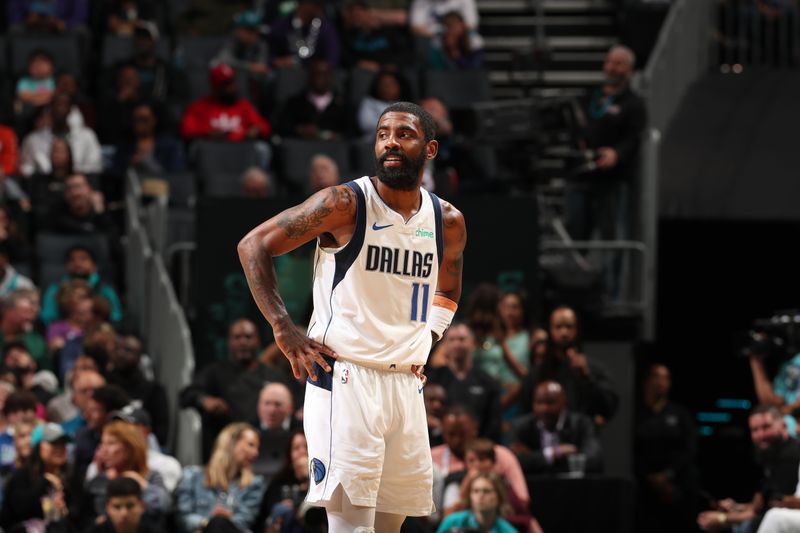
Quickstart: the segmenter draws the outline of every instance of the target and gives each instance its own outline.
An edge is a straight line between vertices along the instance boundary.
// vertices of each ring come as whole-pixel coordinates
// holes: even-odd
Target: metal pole
[[[643,269],[641,278],[643,307],[642,338],[648,341],[654,341],[656,337],[656,294],[658,255],[658,205],[659,163],[661,132],[656,129],[649,129],[643,144],[641,208],[642,238],[647,251],[643,258]]]

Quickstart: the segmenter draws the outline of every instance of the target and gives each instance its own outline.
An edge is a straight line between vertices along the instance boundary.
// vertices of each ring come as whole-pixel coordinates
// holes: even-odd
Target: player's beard
[[[420,172],[426,161],[426,153],[424,149],[416,160],[412,160],[398,150],[386,152],[376,159],[377,167],[377,176],[380,181],[392,189],[407,191],[416,189]],[[383,164],[388,156],[395,156],[401,158],[401,166],[386,168]]]

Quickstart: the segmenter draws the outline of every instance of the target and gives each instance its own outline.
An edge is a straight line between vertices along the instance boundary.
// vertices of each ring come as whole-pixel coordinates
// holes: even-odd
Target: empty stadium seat
[[[44,49],[53,56],[56,71],[65,71],[80,75],[82,70],[80,37],[74,34],[55,35],[21,34],[9,37],[10,45],[11,72],[13,76],[18,76],[27,72],[28,58],[31,52],[37,49]]]
[[[194,145],[192,151],[195,155],[195,168],[203,186],[204,194],[219,196],[226,196],[238,194],[240,176],[246,169],[252,166],[264,167],[264,153],[259,146],[264,147],[265,143],[247,142],[233,142],[200,140]]]
[[[107,35],[104,40],[103,46],[102,63],[102,67],[108,67],[125,60],[131,57],[133,53],[133,37],[114,35]],[[170,61],[170,54],[169,45],[167,41],[163,39],[157,42],[156,51],[156,56],[165,61]]]
[[[491,98],[489,81],[487,72],[480,70],[448,71],[437,71],[427,70],[424,75],[425,96],[431,96],[441,99],[450,109],[464,109],[475,103],[489,100]]]

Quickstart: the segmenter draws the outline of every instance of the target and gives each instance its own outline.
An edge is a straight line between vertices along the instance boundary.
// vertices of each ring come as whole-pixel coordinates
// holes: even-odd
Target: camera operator
[[[572,180],[567,197],[567,220],[569,233],[577,240],[589,239],[596,228],[600,230],[601,239],[625,238],[626,229],[618,230],[620,220],[627,210],[626,189],[634,177],[641,136],[646,124],[646,112],[643,99],[629,88],[635,65],[635,55],[629,48],[616,44],[608,52],[603,65],[604,83],[590,94],[588,101],[582,103],[584,122],[580,132],[582,148],[597,152],[594,160],[584,167],[585,171]]]
[[[764,331],[751,333],[751,342],[745,349],[745,353],[748,357],[753,377],[755,391],[759,403],[778,408],[785,417],[789,434],[793,437],[797,435],[797,418],[800,414],[800,353],[788,358],[785,350],[781,349],[781,345],[772,334]],[[777,358],[784,357],[779,366],[774,378],[771,383],[768,374],[766,361]]]

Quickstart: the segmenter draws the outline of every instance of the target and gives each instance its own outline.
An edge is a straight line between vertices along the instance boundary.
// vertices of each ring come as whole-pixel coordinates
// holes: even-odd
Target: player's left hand
[[[411,372],[421,381],[421,385],[423,386],[427,383],[427,378],[424,374],[424,365],[411,365]]]
[[[275,342],[291,364],[293,374],[295,378],[300,379],[300,367],[304,366],[312,381],[316,381],[318,377],[314,370],[314,363],[318,364],[325,372],[331,372],[331,367],[324,358],[325,355],[335,358],[339,357],[331,348],[309,338],[289,322],[283,326],[274,326]]]

